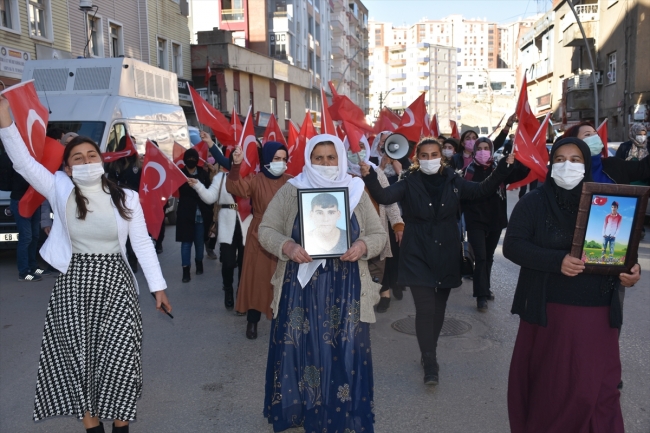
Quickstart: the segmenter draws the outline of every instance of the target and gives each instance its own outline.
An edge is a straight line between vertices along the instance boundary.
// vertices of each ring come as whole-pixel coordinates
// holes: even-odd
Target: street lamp
[[[380,105],[379,107],[379,111],[381,111],[383,107],[383,103],[386,98],[389,94],[391,92],[396,89],[394,88],[393,88],[389,90],[384,94],[383,92],[380,92],[379,97],[380,102],[379,100]]]

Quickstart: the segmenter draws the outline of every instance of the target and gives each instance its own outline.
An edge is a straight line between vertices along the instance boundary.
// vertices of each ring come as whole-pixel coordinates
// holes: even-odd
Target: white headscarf
[[[381,137],[385,134],[392,134],[392,132],[387,130],[383,131],[375,136],[370,152],[370,157],[376,157],[381,159],[383,157],[382,156],[379,151],[379,144]]]
[[[305,149],[305,165],[301,174],[287,181],[299,189],[320,188],[348,188],[350,216],[358,204],[364,191],[364,182],[359,177],[352,177],[347,171],[348,166],[347,153],[342,142],[337,136],[326,134],[321,134],[314,137],[307,142]],[[318,173],[312,166],[311,161],[311,155],[313,150],[318,144],[325,142],[333,142],[338,156],[338,164],[339,172],[337,178],[333,181],[325,178]],[[325,265],[325,258],[307,263],[299,264],[298,279],[302,288],[308,283],[314,273],[320,265]]]
[[[362,136],[361,141],[365,147],[365,155],[364,162],[369,165],[374,169],[376,169],[376,165],[370,162],[370,153],[368,139],[364,136]],[[348,158],[348,172],[357,176],[361,176],[360,167],[359,165],[352,162]],[[349,151],[349,143],[347,135],[343,141],[346,152]],[[346,155],[347,158],[347,152]]]

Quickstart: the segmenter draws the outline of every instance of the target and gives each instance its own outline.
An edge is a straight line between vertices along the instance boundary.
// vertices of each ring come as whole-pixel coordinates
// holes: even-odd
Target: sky
[[[408,0],[362,0],[363,4],[369,9],[369,18],[378,21],[391,22],[395,26],[415,24],[423,18],[432,19],[439,19],[454,14],[460,14],[467,18],[484,18],[491,22],[502,23],[507,23],[518,19],[536,14],[538,9],[538,2],[543,13],[551,7],[551,0]]]
[[[616,239],[616,243],[626,244],[629,240],[629,236],[631,232],[632,224],[637,201],[636,197],[607,196],[608,200],[603,206],[592,205],[588,221],[587,230],[585,240],[589,241],[593,240],[602,244],[603,241],[602,232],[605,216],[611,213],[611,203],[616,200],[619,204],[619,213],[623,218],[619,234]]]

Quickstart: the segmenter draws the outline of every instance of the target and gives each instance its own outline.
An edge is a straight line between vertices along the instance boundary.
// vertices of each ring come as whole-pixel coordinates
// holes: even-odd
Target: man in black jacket
[[[13,165],[6,152],[0,155],[0,189],[6,191],[11,191],[10,200],[10,209],[16,221],[18,233],[17,262],[19,277],[19,281],[30,282],[41,280],[42,276],[51,274],[52,272],[37,268],[37,255],[38,241],[40,229],[40,207],[28,218],[22,217],[19,213],[19,202],[30,186],[24,178],[14,170]]]

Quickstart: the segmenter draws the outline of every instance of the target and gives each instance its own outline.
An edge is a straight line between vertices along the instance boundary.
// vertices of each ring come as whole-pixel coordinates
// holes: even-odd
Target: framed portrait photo
[[[638,259],[638,251],[650,187],[625,185],[590,183],[584,183],[579,208],[571,251],[571,256],[581,259],[585,264],[585,273],[591,273],[617,275],[622,272],[629,272]]]
[[[328,258],[334,258],[342,256],[350,247],[350,237],[349,224],[350,223],[348,188],[328,188],[324,189],[298,189],[301,238],[301,245],[313,259]]]

